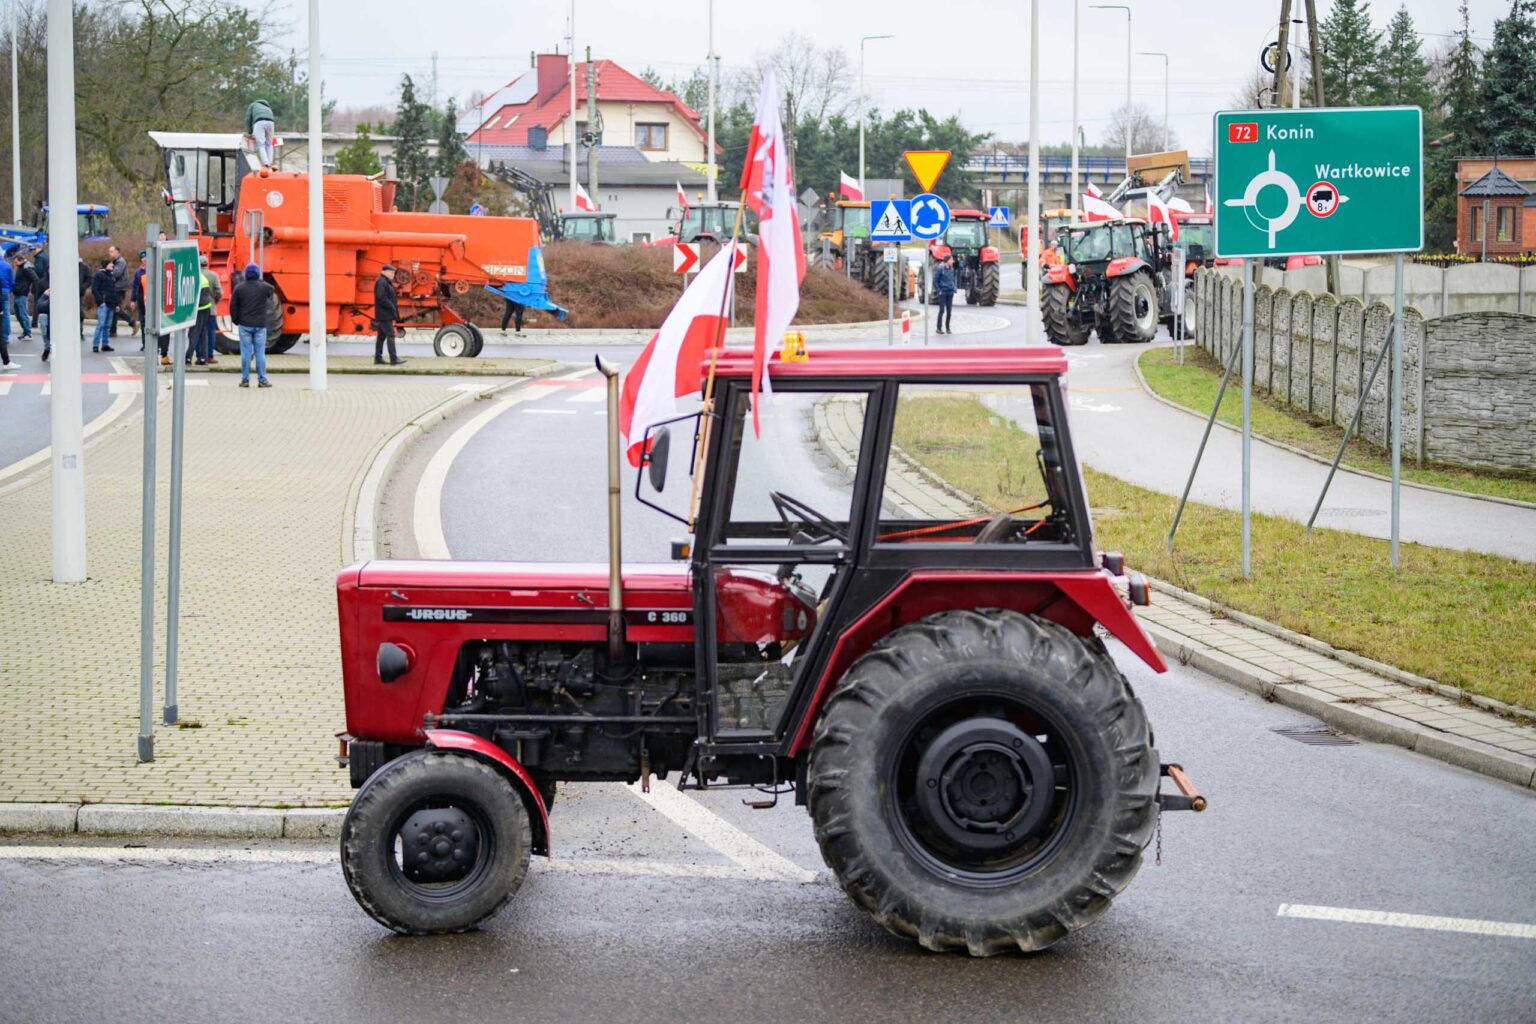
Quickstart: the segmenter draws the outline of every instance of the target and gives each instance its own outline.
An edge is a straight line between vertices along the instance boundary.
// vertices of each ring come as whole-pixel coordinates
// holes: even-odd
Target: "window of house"
[[[1495,241],[1506,242],[1513,240],[1513,232],[1514,208],[1504,205],[1497,210],[1496,232]]]
[[[652,237],[652,233],[648,231],[634,231],[631,235],[631,243],[649,243]]]
[[[499,114],[489,119],[484,126],[485,131],[486,130],[494,129],[499,121]]]
[[[1470,211],[1470,229],[1469,236],[1471,242],[1481,242],[1482,234],[1483,211],[1479,208],[1475,208]]]
[[[667,137],[668,125],[653,123],[637,123],[635,126],[636,146],[643,150],[666,150],[668,146]]]

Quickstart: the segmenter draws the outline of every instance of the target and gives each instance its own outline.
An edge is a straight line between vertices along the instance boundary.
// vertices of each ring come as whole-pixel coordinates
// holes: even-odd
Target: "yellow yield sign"
[[[918,182],[923,192],[931,192],[935,183],[951,158],[951,151],[931,150],[904,151],[904,157]]]

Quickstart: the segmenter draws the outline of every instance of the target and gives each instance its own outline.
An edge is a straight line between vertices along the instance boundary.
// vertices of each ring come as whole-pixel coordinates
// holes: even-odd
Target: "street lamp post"
[[[1112,9],[1125,11],[1127,19],[1127,84],[1124,127],[1125,133],[1125,145],[1126,173],[1129,174],[1129,162],[1131,154],[1131,142],[1132,79],[1131,74],[1132,52],[1132,12],[1129,6],[1124,5],[1090,4],[1094,9]]]
[[[1033,346],[1040,344],[1041,312],[1040,307],[1041,287],[1039,267],[1041,240],[1039,236],[1040,201],[1039,134],[1039,0],[1032,0],[1030,15],[1030,81],[1028,158],[1029,162],[1027,196],[1028,210],[1026,223],[1029,229],[1026,256],[1027,341]]]
[[[11,76],[11,129],[13,205],[13,221],[18,224],[22,224],[22,201],[19,136],[19,107],[17,53],[17,10],[20,0],[11,0],[10,6]]]
[[[1169,69],[1170,65],[1169,56],[1166,52],[1152,51],[1139,51],[1140,55],[1161,57],[1164,62],[1164,114],[1163,137],[1163,148],[1166,152],[1170,147],[1169,116]]]
[[[313,391],[327,390],[327,322],[325,269],[324,182],[322,122],[323,106],[319,18],[320,0],[309,0],[308,109],[309,219],[310,337],[309,384]]]
[[[894,38],[894,35],[886,34],[860,37],[859,92],[858,98],[859,108],[859,185],[861,193],[865,193],[864,199],[868,199],[865,180],[865,137],[866,105],[864,91],[865,46],[868,41]]]
[[[1071,108],[1072,125],[1071,136],[1072,145],[1070,175],[1071,220],[1074,224],[1078,222],[1080,205],[1079,160],[1080,149],[1079,140],[1081,132],[1079,121],[1079,26],[1080,0],[1073,0],[1073,82]],[[1031,229],[1038,230],[1037,226],[1031,221]]]
[[[714,52],[713,32],[714,24],[714,0],[709,0],[708,9],[708,52],[706,57],[707,65],[708,96],[707,103],[707,200],[712,204],[717,201],[716,180],[716,130],[715,111],[717,87],[716,76],[717,58]]]

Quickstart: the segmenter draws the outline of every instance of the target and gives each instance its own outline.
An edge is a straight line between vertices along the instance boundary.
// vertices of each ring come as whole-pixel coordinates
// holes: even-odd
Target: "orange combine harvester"
[[[531,308],[549,310],[562,320],[567,312],[549,299],[537,221],[527,218],[401,212],[396,209],[396,181],[371,177],[339,174],[324,176],[326,321],[328,335],[373,335],[373,287],[383,265],[395,265],[401,322],[407,327],[435,328],[434,349],[438,355],[474,357],[484,344],[480,330],[453,309],[449,302],[479,286]],[[195,240],[224,287],[218,313],[227,317],[231,278],[255,262],[275,290],[268,326],[268,353],[291,350],[309,326],[309,175],[275,171],[264,177],[238,134],[151,132],[164,154],[167,177],[166,197],[177,223]],[[234,337],[221,331],[220,350],[238,351]]]

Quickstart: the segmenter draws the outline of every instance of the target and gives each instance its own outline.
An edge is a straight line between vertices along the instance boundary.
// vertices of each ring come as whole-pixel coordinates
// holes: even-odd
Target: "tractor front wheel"
[[[433,342],[434,351],[437,356],[450,358],[471,357],[475,354],[475,340],[473,332],[465,324],[444,324],[437,330]]]
[[[979,273],[979,285],[976,291],[977,298],[975,303],[984,306],[992,306],[996,304],[1000,288],[1000,265],[995,262],[982,264]]]
[[[414,935],[458,932],[472,928],[502,908],[526,878],[532,847],[531,821],[523,798],[497,769],[469,755],[421,750],[394,760],[375,772],[358,792],[341,828],[341,863],[346,882],[361,907],[378,922],[397,932]]]
[[[1070,312],[1070,288],[1064,284],[1054,284],[1045,286],[1042,302],[1042,315],[1048,339],[1059,346],[1075,346],[1087,344],[1089,333],[1088,329],[1075,321]]]
[[[1133,878],[1156,825],[1159,764],[1144,711],[1099,640],[1035,617],[994,609],[944,612],[893,631],[858,660],[841,679],[816,727],[808,768],[809,806],[822,854],[847,894],[889,930],[935,950],[965,950],[976,956],[1043,949],[1096,919]]]
[[[1142,270],[1111,280],[1109,295],[1109,316],[1116,339],[1123,342],[1149,343],[1156,335],[1159,319],[1159,309],[1157,291],[1151,275]]]

